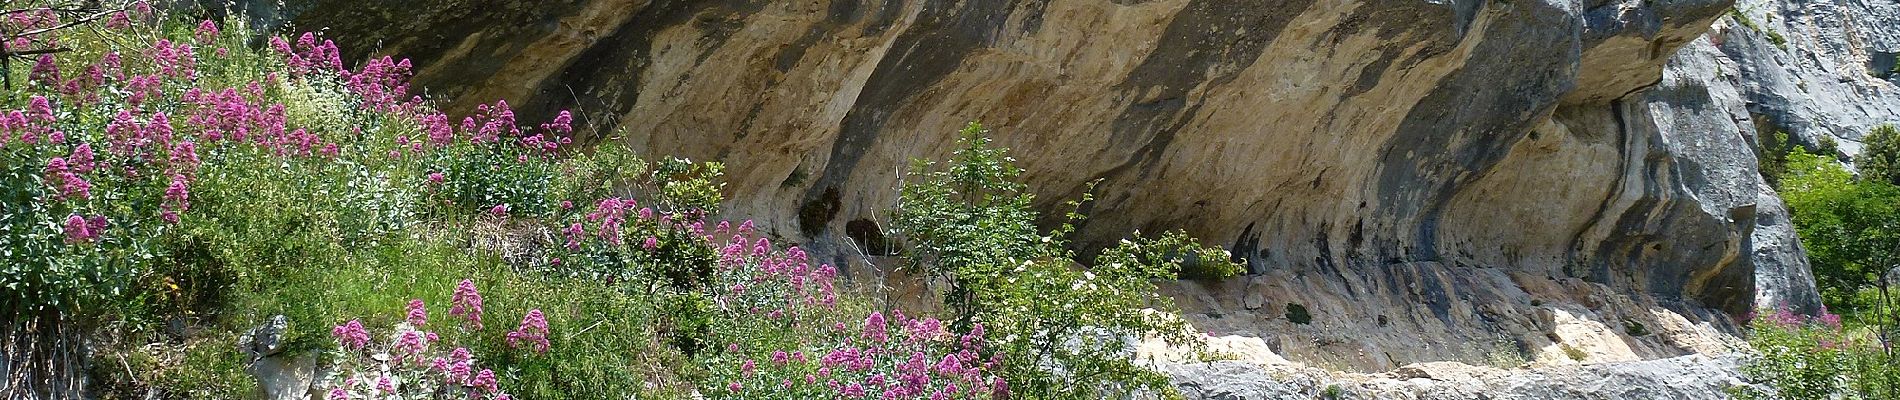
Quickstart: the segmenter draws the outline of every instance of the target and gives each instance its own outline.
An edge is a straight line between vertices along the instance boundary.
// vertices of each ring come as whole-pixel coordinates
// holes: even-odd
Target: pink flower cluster
[[[851,332],[836,332],[845,338],[813,361],[799,351],[773,350],[763,370],[753,359],[746,358],[725,388],[728,392],[743,392],[748,386],[764,390],[811,390],[819,387],[826,397],[856,399],[1008,398],[1008,385],[992,372],[1000,368],[1001,356],[981,357],[984,344],[983,328],[978,324],[971,333],[960,336],[948,334],[939,320],[927,318],[911,319],[895,311],[890,322],[880,313],[871,313],[860,327],[840,327],[859,330],[854,336]]]
[[[43,170],[46,175],[46,181],[54,184],[57,189],[56,199],[65,200],[85,200],[90,198],[92,185],[80,175],[81,170],[62,157],[50,158]]]
[[[505,100],[501,100],[492,105],[485,104],[477,106],[477,114],[464,118],[461,126],[462,130],[470,135],[469,140],[475,144],[498,142],[503,137],[520,137],[520,128],[517,124],[514,113]]]
[[[191,43],[175,43],[167,39],[161,39],[149,50],[147,57],[158,67],[158,76],[183,81],[190,81],[197,76],[196,65],[198,61]]]
[[[374,110],[388,112],[395,112],[400,110],[408,90],[408,81],[412,74],[412,63],[407,59],[396,61],[386,56],[379,59],[372,59],[361,67],[360,71],[353,73],[346,71],[339,72],[341,78],[346,80],[346,87],[362,98],[364,107]]]
[[[39,143],[44,137],[48,143],[64,143],[64,134],[53,128],[53,124],[58,120],[53,110],[50,100],[43,96],[36,95],[30,98],[27,110],[12,110],[0,115],[0,146],[4,146],[15,140],[25,145],[34,145]]]
[[[458,284],[453,293],[449,315],[459,317],[465,320],[470,328],[477,330],[482,329],[483,299],[471,280],[465,279]]]
[[[216,40],[220,33],[220,30],[215,22],[211,20],[204,20],[198,26],[194,32],[194,36],[200,45],[210,45]]]
[[[427,312],[424,301],[420,299],[412,299],[406,306],[405,313],[406,321],[414,327],[419,329],[427,323]]]
[[[431,346],[443,340],[436,332],[423,329],[428,319],[426,306],[421,299],[412,299],[404,307],[405,325],[399,325],[386,348],[372,348],[371,336],[357,319],[335,327],[332,333],[349,356],[339,361],[341,382],[321,382],[320,385],[336,385],[325,390],[330,398],[460,398],[498,400],[508,400],[512,397],[501,390],[499,375],[491,369],[479,367],[474,352],[466,347],[455,347],[446,353],[431,353]],[[545,338],[549,332],[540,310],[532,310],[524,318],[522,326],[508,336],[511,347],[518,342],[537,347],[537,351],[546,351]],[[453,295],[462,312],[480,309],[480,300],[471,280],[463,280]],[[387,350],[388,357],[379,357],[379,350]],[[405,377],[397,381],[392,376]]]
[[[296,41],[294,49],[290,43],[279,37],[273,37],[269,39],[269,47],[280,55],[286,57],[286,63],[293,75],[300,76],[318,72],[339,72],[344,70],[340,52],[332,40],[326,39],[319,40],[313,32],[305,32]]]
[[[144,0],[139,0],[132,3],[127,11],[120,11],[112,13],[107,20],[106,27],[111,30],[123,30],[131,28],[133,26],[135,18],[141,20],[149,20],[156,15],[156,11],[150,3]]]
[[[607,198],[596,203],[594,210],[586,215],[586,220],[597,223],[597,234],[599,238],[613,245],[619,245],[622,241],[621,235],[627,212],[638,205],[633,199]],[[579,245],[579,238],[583,232],[580,223],[575,223],[568,228],[569,249],[577,249]]]
[[[749,397],[765,393],[795,393],[811,397],[866,399],[1002,398],[1008,396],[1008,386],[994,372],[1000,368],[1001,356],[985,356],[986,336],[980,324],[964,336],[949,333],[941,321],[931,318],[912,318],[899,311],[870,313],[855,322],[823,322],[836,313],[835,268],[828,265],[811,266],[808,254],[795,246],[778,251],[768,238],[757,237],[750,220],[733,229],[731,222],[720,222],[708,232],[699,221],[685,226],[706,240],[732,234],[720,244],[716,302],[737,327],[737,336],[717,338],[731,341],[726,347],[730,369],[715,372],[717,385],[705,390],[734,397]],[[792,348],[753,348],[737,343],[755,337],[760,330],[809,339]]]
[[[359,320],[351,320],[342,325],[335,326],[332,331],[333,336],[343,348],[353,351],[361,351],[369,344],[370,340],[369,334]]]
[[[101,238],[108,221],[104,216],[96,215],[89,217],[83,217],[75,213],[66,219],[62,227],[66,242],[70,244],[89,243],[95,242]]]
[[[1824,304],[1816,315],[1806,316],[1794,312],[1786,303],[1777,306],[1772,313],[1768,315],[1768,322],[1777,327],[1786,329],[1799,328],[1809,324],[1814,324],[1834,330],[1840,330],[1842,326],[1841,316],[1828,311]],[[1751,314],[1744,319],[1753,319],[1761,317],[1757,314]]]
[[[549,348],[550,344],[548,339],[549,329],[542,313],[539,309],[533,309],[526,314],[516,330],[508,333],[505,340],[512,349],[525,346],[530,347],[537,353],[545,353]]]

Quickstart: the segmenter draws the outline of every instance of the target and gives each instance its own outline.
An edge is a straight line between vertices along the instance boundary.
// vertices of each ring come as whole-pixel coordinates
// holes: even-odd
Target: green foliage
[[[920,181],[903,186],[893,226],[896,234],[907,241],[911,267],[948,286],[942,293],[960,331],[980,324],[1002,339],[993,348],[1007,358],[1001,374],[1022,397],[1099,398],[1144,390],[1171,393],[1166,377],[1135,362],[1128,338],[1160,337],[1178,345],[1193,342],[1186,325],[1174,315],[1171,300],[1157,294],[1152,280],[1175,278],[1184,264],[1203,263],[1194,273],[1210,278],[1229,276],[1238,271],[1223,252],[1198,247],[1186,236],[1175,231],[1155,240],[1128,240],[1106,250],[1088,267],[1082,267],[1066,247],[1066,236],[1081,215],[1070,212],[1068,222],[1045,235],[1033,223],[1040,215],[1030,207],[1033,198],[1017,180],[1021,173],[1003,149],[992,147],[981,126],[973,122],[961,132],[960,145],[945,168],[935,169],[921,161],[912,172]]]
[[[1860,298],[1887,268],[1900,258],[1895,258],[1896,243],[1900,243],[1900,188],[1880,180],[1858,179],[1832,159],[1798,150],[1789,156],[1788,176],[1784,177],[1781,193],[1791,210],[1798,233],[1806,250],[1821,293],[1826,303],[1851,316],[1868,307]]]
[[[237,346],[228,338],[220,340],[201,342],[187,347],[177,373],[157,376],[153,386],[167,388],[169,395],[179,398],[229,399],[244,397],[256,390],[256,381],[246,372],[243,357],[233,351]]]
[[[1764,134],[1759,136],[1760,148],[1756,151],[1758,162],[1758,170],[1763,179],[1773,187],[1780,187],[1781,178],[1785,175],[1788,168],[1788,156],[1795,150],[1796,146],[1785,132],[1777,131],[1770,132],[1763,129]]]
[[[1631,336],[1645,336],[1652,333],[1641,323],[1632,319],[1624,319],[1625,333]]]
[[[1731,8],[1728,13],[1735,21],[1746,28],[1764,33],[1772,43],[1779,47],[1785,48],[1786,44],[1786,39],[1773,29],[1765,29],[1757,24],[1744,13],[1738,9]]]
[[[931,171],[927,163],[920,162],[913,166],[913,175],[921,177],[923,181],[903,186],[893,224],[898,235],[910,239],[908,267],[921,272],[931,280],[948,282],[944,300],[956,317],[957,329],[968,329],[972,319],[984,312],[984,305],[996,300],[979,298],[981,288],[995,287],[1017,267],[1028,261],[1056,257],[1064,251],[1054,242],[1061,238],[1041,235],[1033,223],[1038,215],[1030,206],[1033,196],[1015,179],[1022,173],[1006,155],[1006,149],[992,148],[980,125],[972,123],[961,132],[961,147],[955,152],[947,169]]]
[[[1338,384],[1329,384],[1321,393],[1321,398],[1329,400],[1337,400],[1342,398],[1344,391]]]
[[[1288,303],[1285,307],[1285,317],[1291,322],[1303,325],[1310,324],[1312,317],[1308,310],[1302,304],[1292,303]]]
[[[1121,260],[1117,261],[1159,266],[1169,271],[1176,271],[1181,279],[1219,279],[1231,277],[1244,272],[1244,265],[1231,260],[1231,254],[1221,248],[1201,245],[1181,230],[1172,230],[1155,239],[1137,239],[1107,250],[1125,253],[1104,253],[1098,257],[1098,264],[1103,260]]]
[[[1584,361],[1588,358],[1588,354],[1584,350],[1565,344],[1560,346],[1564,354],[1570,359],[1574,361],[1580,362]]]
[[[1864,179],[1875,180],[1892,184],[1900,184],[1900,131],[1889,125],[1879,125],[1863,137],[1863,149],[1855,158],[1855,164]]]
[[[431,154],[436,159],[429,163],[431,171],[443,171],[446,178],[442,193],[448,203],[457,206],[465,213],[487,212],[497,205],[505,205],[509,214],[517,215],[541,215],[554,208],[548,197],[553,175],[550,163],[536,162],[519,162],[526,154],[520,149],[508,146],[454,146],[448,151]]]
[[[1750,325],[1750,344],[1760,355],[1743,367],[1743,371],[1752,379],[1774,389],[1774,396],[1751,390],[1739,390],[1738,398],[1772,398],[1794,400],[1851,399],[1890,399],[1900,395],[1900,359],[1896,359],[1889,349],[1884,349],[1872,329],[1847,328],[1824,319],[1804,319],[1783,310],[1770,315],[1759,315]]]

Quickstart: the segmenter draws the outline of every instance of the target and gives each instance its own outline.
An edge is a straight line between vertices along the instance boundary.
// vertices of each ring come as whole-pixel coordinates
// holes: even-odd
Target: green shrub
[[[1862,140],[1864,145],[1861,153],[1856,156],[1854,160],[1862,178],[1893,184],[1900,184],[1900,131],[1889,125],[1881,125],[1872,129]]]
[[[1891,227],[1900,226],[1900,187],[1875,179],[1858,179],[1831,158],[1797,150],[1789,156],[1788,173],[1784,178],[1781,193],[1792,212],[1793,221],[1809,258],[1823,301],[1849,316],[1850,323],[1862,320],[1859,314],[1870,306],[1863,293],[1871,288],[1896,254],[1894,243],[1900,242],[1900,231]]]
[[[1580,362],[1584,361],[1588,358],[1588,354],[1583,350],[1567,344],[1564,344],[1560,346],[1564,354],[1570,359],[1574,361]]]
[[[1846,399],[1891,399],[1900,394],[1900,362],[1884,349],[1881,340],[1874,329],[1844,327],[1839,316],[1826,314],[1813,318],[1799,316],[1783,308],[1771,313],[1756,316],[1750,325],[1749,343],[1760,355],[1744,366],[1743,371],[1752,379],[1774,389],[1776,398],[1793,400]],[[1743,390],[1738,397],[1751,398],[1769,398],[1766,393]]]
[[[1297,303],[1288,303],[1285,307],[1285,317],[1291,322],[1302,325],[1309,324],[1313,318],[1308,310],[1302,305]]]
[[[1034,398],[1099,398],[1140,391],[1173,392],[1166,377],[1135,362],[1130,339],[1158,336],[1178,345],[1194,343],[1184,322],[1175,316],[1171,300],[1158,294],[1152,280],[1174,278],[1192,257],[1221,262],[1206,268],[1206,278],[1229,276],[1239,269],[1226,260],[1226,255],[1194,246],[1186,236],[1173,231],[1158,240],[1130,240],[1105,250],[1086,268],[1076,261],[1065,238],[1081,215],[1071,212],[1067,223],[1045,234],[1033,224],[1040,215],[1030,207],[1033,198],[1017,180],[1021,173],[1003,149],[991,147],[980,125],[972,123],[961,132],[960,145],[944,169],[919,162],[912,172],[918,180],[903,187],[894,220],[894,233],[905,240],[911,268],[947,285],[941,293],[959,331],[981,325],[1001,340],[992,346],[1004,358],[1002,376],[1019,395]]]

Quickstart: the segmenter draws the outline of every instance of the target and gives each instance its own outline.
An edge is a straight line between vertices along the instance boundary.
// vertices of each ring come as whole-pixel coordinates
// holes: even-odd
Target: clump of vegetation
[[[1309,324],[1313,318],[1308,310],[1302,305],[1297,303],[1288,303],[1285,307],[1285,317],[1291,322],[1302,325]]]
[[[1337,384],[1329,384],[1321,393],[1321,398],[1329,400],[1337,400],[1342,398],[1344,394],[1344,390]]]
[[[1751,30],[1763,32],[1771,42],[1780,48],[1786,48],[1786,39],[1773,29],[1765,29],[1750,18],[1743,12],[1736,8],[1732,8],[1727,12],[1737,23]]]
[[[1900,395],[1900,364],[1896,364],[1890,337],[1881,335],[1876,327],[1855,328],[1844,325],[1841,316],[1830,314],[1824,310],[1816,317],[1799,316],[1784,307],[1766,314],[1755,316],[1750,325],[1750,343],[1760,356],[1743,368],[1748,377],[1774,388],[1774,396],[1746,389],[1738,390],[1738,398],[1815,399],[1889,399]]]
[[[1151,279],[1231,277],[1240,267],[1218,248],[1200,246],[1180,231],[1130,240],[1105,250],[1085,268],[1066,247],[1071,224],[1044,233],[1004,150],[991,148],[975,124],[965,131],[965,145],[943,170],[918,167],[926,182],[905,187],[898,226],[918,267],[947,282],[945,316],[878,308],[837,288],[837,269],[770,238],[749,221],[715,221],[722,198],[722,165],[667,158],[646,162],[612,141],[592,148],[573,147],[574,120],[565,111],[538,125],[521,122],[505,101],[487,104],[457,123],[407,86],[412,63],[384,56],[349,68],[332,42],[314,33],[254,40],[242,24],[196,21],[164,13],[171,7],[136,3],[106,5],[102,29],[34,31],[69,22],[52,4],[33,3],[1,20],[6,32],[39,32],[16,43],[71,48],[43,54],[30,70],[5,71],[13,86],[0,106],[0,290],[6,319],[73,319],[122,339],[180,335],[181,349],[135,343],[103,347],[94,357],[120,361],[121,368],[91,368],[106,398],[131,398],[153,393],[194,398],[233,398],[257,389],[242,369],[255,359],[239,352],[238,335],[279,315],[287,317],[281,357],[316,357],[333,374],[319,378],[318,388],[333,399],[376,396],[563,399],[703,396],[711,398],[988,398],[1091,397],[1170,390],[1164,377],[1135,359],[1129,339],[1157,336],[1186,345],[1195,339]]]
[[[942,169],[920,161],[912,170],[919,182],[904,186],[894,220],[894,234],[905,239],[911,267],[944,284],[942,295],[954,318],[950,326],[957,331],[986,330],[995,340],[991,344],[1000,356],[1000,374],[1020,397],[1098,398],[1139,391],[1172,393],[1167,377],[1141,366],[1134,357],[1133,339],[1156,336],[1177,344],[1197,344],[1190,329],[1176,315],[1171,300],[1158,294],[1152,280],[1176,278],[1189,257],[1200,257],[1199,263],[1226,263],[1201,269],[1210,277],[1229,276],[1240,269],[1216,250],[1203,249],[1176,232],[1157,239],[1133,239],[1104,250],[1092,263],[1082,264],[1067,247],[1067,236],[1083,216],[1072,211],[1064,224],[1045,234],[1033,224],[1040,215],[1029,206],[1034,198],[1018,180],[1021,173],[1003,149],[992,147],[981,126],[973,122],[962,131],[958,150]],[[1086,196],[1070,206],[1091,200]]]
[[[1562,344],[1560,347],[1566,357],[1572,360],[1572,361],[1581,362],[1585,361],[1588,357],[1588,353],[1576,347],[1566,344]]]
[[[1625,333],[1630,336],[1645,336],[1651,334],[1645,325],[1640,322],[1633,319],[1625,319],[1623,323],[1625,327]]]
[[[1863,147],[1861,153],[1854,158],[1855,164],[1860,170],[1862,178],[1893,184],[1900,184],[1900,130],[1896,130],[1893,126],[1883,124],[1872,129],[1862,139]]]
[[[1793,220],[1809,259],[1824,301],[1848,315],[1850,322],[1871,321],[1872,315],[1862,316],[1861,312],[1881,306],[1877,287],[1881,276],[1895,259],[1896,243],[1900,243],[1900,233],[1890,227],[1900,226],[1900,187],[1877,177],[1890,172],[1873,169],[1865,169],[1859,179],[1830,157],[1812,154],[1798,149],[1789,156],[1788,173],[1783,177],[1780,192],[1792,211]]]

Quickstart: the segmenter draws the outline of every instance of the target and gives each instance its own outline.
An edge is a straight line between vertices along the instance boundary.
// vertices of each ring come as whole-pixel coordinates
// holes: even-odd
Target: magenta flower
[[[453,127],[449,124],[447,115],[440,113],[432,113],[419,118],[424,132],[426,132],[430,143],[436,146],[445,146],[451,144],[453,140]]]
[[[421,327],[426,324],[427,316],[427,312],[425,306],[424,301],[420,299],[412,299],[407,303],[406,310],[406,321],[415,327]]]
[[[509,210],[508,205],[504,203],[505,204],[497,204],[492,207],[489,211],[490,214],[495,217],[500,218],[506,217]]]
[[[489,369],[483,369],[468,380],[468,385],[481,389],[487,393],[493,394],[499,391],[498,380],[493,371]]]
[[[83,217],[74,213],[68,217],[63,225],[63,232],[66,237],[66,242],[70,244],[90,242],[95,236],[91,230],[87,220]]]
[[[467,384],[471,376],[473,365],[473,358],[471,352],[466,348],[459,347],[451,351],[448,357],[446,372],[447,370],[446,382],[453,384]]]
[[[89,144],[80,143],[69,156],[69,164],[74,172],[81,173],[88,173],[93,171],[96,165],[94,161],[95,154]]]
[[[526,314],[516,330],[508,333],[505,338],[511,349],[525,345],[531,346],[534,352],[538,354],[547,352],[549,345],[549,329],[542,312],[538,309],[532,309]]]
[[[580,243],[584,234],[584,229],[581,223],[575,222],[562,231],[566,238],[566,247],[571,251],[578,251],[580,247]]]
[[[472,280],[465,279],[455,288],[452,298],[452,304],[449,315],[464,318],[473,329],[478,330],[482,328],[481,317],[483,312],[482,297],[477,291]]]
[[[872,340],[878,343],[883,343],[888,341],[887,326],[884,316],[881,312],[874,311],[865,320],[862,330],[861,337]]]
[[[90,199],[91,184],[75,172],[64,157],[55,157],[48,160],[48,164],[42,171],[46,173],[48,181],[55,184],[57,189],[56,199]]]
[[[164,194],[161,209],[166,222],[174,224],[178,223],[178,214],[188,210],[190,206],[188,179],[184,174],[174,174],[171,182]]]
[[[188,176],[196,171],[200,167],[201,163],[196,151],[196,146],[194,142],[181,140],[176,142],[169,150],[168,160],[171,168],[175,174],[186,175]],[[161,114],[155,118],[154,126],[158,122],[163,115]]]
[[[563,135],[571,133],[573,129],[571,125],[572,117],[568,110],[561,110],[558,114],[550,123],[541,126],[552,134]]]
[[[342,325],[336,326],[332,331],[333,337],[344,347],[351,350],[361,350],[366,347],[370,340],[368,333],[359,320],[352,320]]]
[[[419,363],[421,354],[426,350],[429,342],[427,335],[421,331],[407,330],[398,335],[397,341],[394,350],[406,355],[418,356],[417,360]]]
[[[111,30],[123,30],[131,27],[131,23],[129,15],[125,12],[114,12],[108,19],[106,23],[106,27]]]
[[[442,184],[445,180],[445,176],[440,172],[432,172],[427,175],[427,179],[431,185],[437,185]]]
[[[196,38],[200,44],[209,44],[215,41],[220,32],[217,24],[208,19],[201,22],[198,26],[195,32]]]
[[[32,81],[39,82],[43,84],[52,85],[56,84],[61,80],[59,71],[53,55],[49,53],[40,55],[30,71],[29,78]]]
[[[344,388],[338,387],[330,390],[326,396],[326,400],[347,400],[352,399],[350,395]]]
[[[657,248],[657,238],[649,236],[642,245],[642,248],[646,250],[653,250]]]
[[[384,394],[393,394],[396,390],[395,386],[392,380],[388,375],[384,374],[379,376],[376,383],[376,387],[378,391]]]
[[[55,122],[57,118],[55,114],[48,98],[36,94],[29,99],[28,114],[34,122],[47,123]]]

